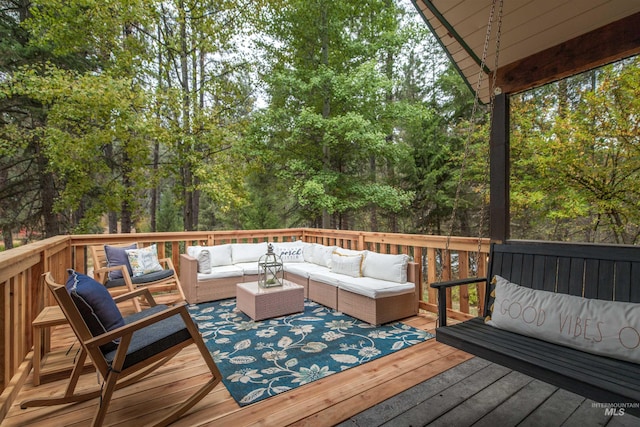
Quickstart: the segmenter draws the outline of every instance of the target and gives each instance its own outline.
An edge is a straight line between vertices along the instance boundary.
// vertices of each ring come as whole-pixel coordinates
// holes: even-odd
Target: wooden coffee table
[[[237,284],[236,294],[237,302],[237,308],[246,314],[254,320],[259,320],[277,317],[285,315],[304,311],[304,287],[284,279],[282,286],[263,288],[258,285],[258,282],[249,282]]]

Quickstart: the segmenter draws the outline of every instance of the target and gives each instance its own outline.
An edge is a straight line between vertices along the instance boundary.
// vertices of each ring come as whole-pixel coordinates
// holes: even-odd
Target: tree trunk
[[[189,152],[191,149],[190,134],[190,121],[191,117],[190,112],[189,73],[188,55],[186,13],[185,3],[181,0],[178,4],[180,43],[180,58],[182,101],[182,129],[183,135],[182,146],[182,152]],[[183,219],[184,229],[190,231],[194,229],[193,206],[193,180],[190,161],[186,161],[182,169],[183,189],[183,198],[184,204]]]
[[[132,221],[131,198],[134,196],[131,194],[132,186],[130,175],[130,160],[126,152],[123,152],[122,167],[123,175],[122,180],[125,193],[121,204],[120,227],[122,233],[131,233],[132,229]]]
[[[328,13],[325,5],[321,13],[322,36],[321,57],[322,65],[329,66],[329,45],[328,22]],[[322,115],[323,119],[328,119],[331,112],[330,88],[328,83],[325,83],[322,111]],[[324,142],[323,149],[323,167],[326,172],[330,169],[330,150],[328,145]],[[327,209],[323,207],[322,216],[322,228],[326,229],[331,228],[330,223],[331,218]]]

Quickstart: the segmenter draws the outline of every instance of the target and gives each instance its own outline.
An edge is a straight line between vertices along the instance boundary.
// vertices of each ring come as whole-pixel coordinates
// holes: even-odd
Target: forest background
[[[300,226],[409,233],[487,236],[489,106],[474,107],[473,96],[408,0],[238,0],[0,0],[0,227],[6,249],[26,240],[70,233],[284,228]],[[640,60],[636,57],[511,97],[511,233],[514,238],[638,244],[640,232]]]

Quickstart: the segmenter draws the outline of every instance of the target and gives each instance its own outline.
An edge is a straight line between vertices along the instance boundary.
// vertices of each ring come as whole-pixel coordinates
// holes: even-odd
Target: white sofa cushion
[[[305,262],[304,255],[304,247],[302,241],[297,241],[295,242],[282,242],[273,244],[275,254],[279,256],[283,263],[298,263]]]
[[[485,319],[486,323],[495,327],[588,352],[640,364],[640,306],[636,303],[632,303],[592,299],[540,290],[535,290],[515,284],[499,276],[495,276],[491,284],[495,286],[495,298],[491,316]]]
[[[285,263],[283,269],[284,267],[285,272],[291,273],[306,279],[308,279],[311,273],[316,272],[325,272],[330,270],[326,267],[320,266],[319,265],[307,262],[302,263]]]
[[[364,250],[357,250],[347,249],[339,247],[337,247],[334,252],[336,252],[341,255],[359,255],[366,256],[366,255],[368,251]]]
[[[213,279],[225,278],[234,277],[243,277],[243,268],[233,265],[224,266],[212,267],[211,272],[206,274],[204,273],[198,273],[197,276],[198,281]],[[242,280],[240,278],[239,282]]]
[[[304,261],[310,263],[312,263],[313,253],[313,248],[315,244],[306,242],[302,242],[303,248],[303,253]]]
[[[255,275],[259,274],[259,270],[260,270],[259,266],[257,262],[246,262],[244,263],[238,263],[233,266],[238,267],[242,269],[244,275]]]
[[[233,263],[234,264],[250,262],[258,262],[261,256],[266,255],[268,247],[268,242],[261,242],[259,243],[238,243],[230,244]]]
[[[390,254],[382,254],[368,251],[364,259],[362,272],[364,277],[372,278],[400,283],[407,283],[407,268],[409,260],[409,256],[405,254],[392,255]]]
[[[353,277],[361,277],[362,275],[363,254],[353,255],[342,255],[337,250],[332,253],[331,264],[331,270],[336,273],[343,274]]]
[[[348,277],[343,275],[338,281],[338,287],[343,290],[362,295],[373,299],[411,293],[415,291],[415,284],[410,282],[399,283],[392,281],[383,280],[366,277]]]
[[[205,246],[191,246],[187,248],[187,254],[195,259],[199,259],[202,251],[205,250],[209,252],[209,263],[210,267],[223,266],[232,264],[231,247],[228,243],[223,245]],[[202,272],[201,267],[206,271],[207,263],[199,264],[198,272]]]
[[[336,250],[337,246],[327,246],[319,244],[313,244],[311,260],[313,263],[330,268],[331,266],[331,256],[334,250]]]
[[[323,271],[319,271],[310,273],[309,279],[318,282],[338,287],[339,281],[344,278],[348,276],[330,271],[328,268],[327,270]]]

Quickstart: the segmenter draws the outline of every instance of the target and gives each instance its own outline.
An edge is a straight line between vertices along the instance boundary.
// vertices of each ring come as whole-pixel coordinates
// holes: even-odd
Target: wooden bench
[[[640,415],[640,364],[593,354],[494,327],[485,323],[484,317],[479,317],[448,326],[446,320],[446,301],[447,289],[460,285],[490,281],[496,274],[512,282],[531,289],[536,289],[600,300],[640,303],[640,247],[628,246],[519,241],[510,241],[503,244],[491,244],[487,277],[463,279],[430,284],[438,291],[438,312],[440,325],[436,330],[436,337],[438,341],[454,347],[601,403],[624,404],[624,412]],[[488,289],[484,303],[484,314],[488,315],[495,298]]]

